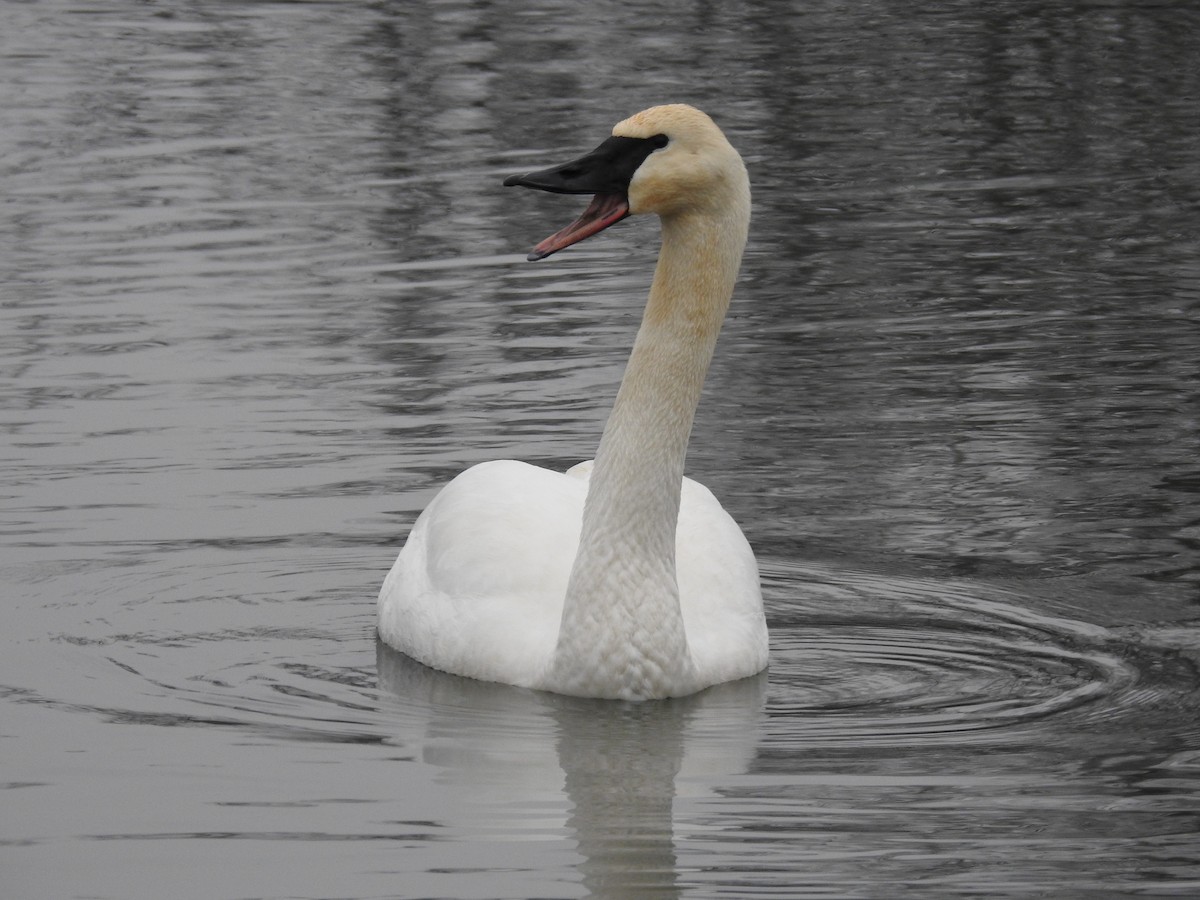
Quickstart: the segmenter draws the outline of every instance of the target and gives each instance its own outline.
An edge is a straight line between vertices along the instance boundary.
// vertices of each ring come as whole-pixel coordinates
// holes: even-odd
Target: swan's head
[[[702,112],[683,103],[649,108],[615,125],[611,137],[583,157],[559,166],[504,179],[505,186],[518,185],[557,193],[594,195],[590,205],[576,221],[538,244],[529,255],[530,260],[541,259],[597,233],[632,214],[645,213],[672,216],[692,210],[711,211],[748,206],[748,181],[742,160],[712,120]]]

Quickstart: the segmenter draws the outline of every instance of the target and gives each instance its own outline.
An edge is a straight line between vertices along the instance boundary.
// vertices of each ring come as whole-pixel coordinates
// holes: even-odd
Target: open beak
[[[628,187],[634,173],[648,155],[662,144],[652,139],[611,137],[590,153],[565,164],[526,174],[510,176],[503,181],[505,186],[522,186],[554,193],[575,194],[594,194],[590,204],[578,219],[539,243],[527,256],[530,261],[539,260],[598,233],[629,215]]]

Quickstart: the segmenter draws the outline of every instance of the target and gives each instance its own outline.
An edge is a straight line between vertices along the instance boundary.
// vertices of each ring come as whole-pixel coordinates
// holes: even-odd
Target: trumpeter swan
[[[386,643],[430,667],[465,676],[573,695],[638,700],[685,695],[718,683],[753,675],[767,664],[768,644],[756,561],[738,526],[705,487],[683,476],[687,445],[701,388],[733,290],[748,232],[751,194],[743,161],[708,116],[688,105],[652,107],[625,120],[591,153],[563,165],[506,179],[505,184],[594,197],[582,217],[536,246],[528,258],[541,259],[636,213],[656,213],[661,219],[662,245],[643,319],[595,458],[562,474],[509,459],[475,465],[448,483],[419,517],[379,593],[378,633]]]

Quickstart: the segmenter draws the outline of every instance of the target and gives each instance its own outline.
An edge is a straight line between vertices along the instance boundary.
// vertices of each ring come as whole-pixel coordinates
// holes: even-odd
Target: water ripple
[[[835,573],[808,566],[802,572],[776,566],[764,572],[768,597],[780,590],[805,592],[803,598],[771,601],[773,636],[771,715],[786,722],[787,739],[810,745],[937,743],[1023,739],[1037,723],[1130,689],[1138,680],[1137,669],[1111,648],[1112,638],[1103,628],[1035,613],[1019,605],[1019,597],[989,586],[855,573]]]

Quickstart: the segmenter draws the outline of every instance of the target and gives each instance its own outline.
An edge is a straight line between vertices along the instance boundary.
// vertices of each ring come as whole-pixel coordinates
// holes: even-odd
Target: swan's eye
[[[664,134],[658,134],[648,139],[655,148],[656,150],[664,148],[669,142],[669,138]]]

